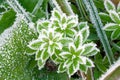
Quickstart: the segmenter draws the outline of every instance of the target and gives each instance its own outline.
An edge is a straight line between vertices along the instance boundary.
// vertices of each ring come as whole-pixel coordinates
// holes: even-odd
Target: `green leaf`
[[[52,13],[52,17],[55,18],[60,21],[61,20],[61,16],[59,12],[58,11],[54,9]]]
[[[72,63],[71,58],[67,59],[64,63],[64,67],[69,68],[70,66],[73,62]]]
[[[107,31],[112,31],[117,29],[120,28],[120,26],[118,24],[112,23],[108,23],[108,25],[107,23],[103,29]]]
[[[38,21],[37,24],[37,31],[40,32],[41,32],[41,29],[48,28],[48,27],[50,23],[48,20],[44,20],[46,21]]]
[[[36,53],[35,58],[35,60],[40,60],[41,59],[41,55],[43,51],[38,50]]]
[[[112,41],[113,40],[117,39],[120,35],[120,29],[117,29],[113,31],[111,37]]]
[[[42,43],[40,40],[33,40],[33,41],[29,43],[28,47],[34,50],[38,50],[40,47]]]
[[[79,67],[80,71],[81,71],[86,73],[88,69],[88,67],[86,65],[82,64],[81,63]]]
[[[72,54],[68,52],[63,52],[59,54],[62,58],[66,59],[72,56]]]
[[[75,36],[74,43],[77,48],[83,44],[83,37],[81,33],[81,31],[79,31]]]
[[[73,29],[66,29],[66,34],[71,37],[75,35],[74,34],[77,32]]]
[[[44,67],[45,63],[46,62],[42,62],[42,60],[38,60],[37,63],[39,70],[40,70]]]
[[[61,20],[62,24],[65,24],[67,21],[66,15],[63,15]]]
[[[86,63],[87,67],[94,67],[93,61],[87,58]]]
[[[76,49],[75,45],[73,43],[69,43],[69,44],[68,48],[69,46],[69,50],[73,55],[75,53]]]
[[[16,27],[13,27],[9,28],[8,30],[7,28],[8,34],[4,33],[2,34],[11,35],[6,38],[5,37],[5,41],[6,41],[4,45],[0,46],[0,67],[1,65],[0,70],[0,80],[6,80],[4,79],[11,80],[28,80],[35,79],[35,76],[38,77],[38,73],[37,68],[33,67],[35,68],[28,67],[31,60],[34,61],[34,58],[32,56],[26,55],[28,53],[33,51],[27,51],[29,50],[27,44],[28,46],[29,41],[31,41],[34,37],[34,40],[37,36],[35,32],[31,29],[30,29],[26,23],[22,20],[21,22],[17,21],[17,23]],[[11,30],[11,28],[14,28],[12,29],[14,30]],[[10,34],[9,31],[9,29],[10,30]],[[19,19],[21,19],[20,17]],[[1,45],[1,41],[0,43]]]
[[[62,44],[67,45],[72,42],[73,42],[73,39],[68,37],[64,38],[63,37],[60,41]]]
[[[86,27],[87,26],[87,22],[80,22],[78,26],[79,31],[80,30]]]
[[[104,73],[106,70],[108,66],[106,67],[104,63],[103,64],[103,59],[101,54],[99,52],[96,56],[95,54],[95,60],[94,61],[96,66],[100,71],[100,72]]]
[[[104,3],[105,9],[109,12],[111,10],[115,10],[115,5],[109,0],[105,0]]]
[[[94,53],[92,54],[91,52],[95,50],[98,52],[100,50],[96,49],[96,44],[92,43],[86,43],[88,44],[84,44],[84,52],[80,55],[89,56],[87,55],[92,56],[96,54]],[[89,53],[90,53],[90,54],[89,55]]]
[[[102,21],[106,23],[109,22],[111,22],[112,21],[109,15],[105,13],[100,12],[99,15]]]
[[[6,29],[9,27],[11,27],[11,26],[14,22],[16,17],[16,13],[11,9],[7,11],[3,14],[1,15],[0,16],[0,34]]]
[[[61,63],[58,67],[58,71],[56,72],[61,73],[62,73],[66,71],[66,69],[67,68],[63,67],[64,63]]]
[[[79,61],[78,61],[74,59],[72,66],[73,65],[74,72],[78,72],[76,71],[79,70]]]
[[[109,11],[109,14],[112,20],[117,23],[120,23],[120,18],[117,12],[115,11]]]
[[[93,56],[97,54],[99,52],[100,52],[98,48],[93,48],[95,49],[90,52],[88,52],[90,53],[85,56]]]
[[[41,60],[45,62],[49,57],[49,55],[46,49],[44,49],[41,54]]]
[[[81,31],[83,38],[83,43],[86,41],[90,33],[89,31],[89,27],[87,26],[85,26]]]
[[[74,55],[79,56],[81,55],[84,50],[84,48],[83,47],[79,47],[76,51]]]
[[[75,73],[73,65],[69,65],[71,66],[69,67],[67,72],[69,77],[71,77],[71,75],[73,75]]]

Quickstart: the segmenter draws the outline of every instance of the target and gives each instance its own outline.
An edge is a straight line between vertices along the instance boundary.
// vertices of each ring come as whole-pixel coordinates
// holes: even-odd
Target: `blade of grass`
[[[112,64],[114,61],[114,59],[112,51],[107,37],[106,34],[102,29],[103,25],[99,16],[98,17],[98,12],[93,2],[93,0],[83,0],[84,3],[86,7],[89,12],[90,16],[90,18],[92,22],[93,23],[96,30],[99,38],[104,48],[105,52],[110,64]]]
[[[57,9],[61,12],[63,12],[67,14],[68,15],[74,15],[74,12],[72,10],[70,5],[69,4],[68,0],[53,0],[53,2]]]
[[[30,17],[23,7],[21,6],[17,0],[7,0],[7,3],[12,7],[15,12],[19,14],[23,14],[27,22],[32,22],[31,18]]]
[[[42,4],[43,2],[43,0],[39,0],[34,8],[32,12],[33,15],[36,14],[36,13]]]

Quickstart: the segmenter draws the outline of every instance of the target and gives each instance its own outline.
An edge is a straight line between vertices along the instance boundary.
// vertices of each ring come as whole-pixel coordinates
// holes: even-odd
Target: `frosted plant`
[[[28,66],[32,56],[31,57],[25,54],[28,53],[34,52],[30,50],[27,46],[28,42],[32,40],[34,38],[36,38],[36,35],[33,30],[28,27],[27,22],[26,24],[24,20],[23,20],[21,16],[18,16],[13,26],[8,29],[4,32],[3,31],[3,36],[0,35],[0,38],[2,38],[2,40],[0,40],[1,45],[0,46],[0,80],[29,80],[34,79],[34,74],[38,74],[37,73],[36,71],[33,71],[33,67],[26,67]],[[4,38],[1,37],[5,36],[4,37]]]
[[[75,73],[75,72],[79,70],[85,72],[87,72],[87,69],[90,67],[94,67],[94,65],[92,61],[87,57],[92,56],[99,52],[100,51],[96,48],[96,44],[92,43],[93,42],[89,43],[84,43],[86,40],[89,34],[89,29],[87,25],[87,23],[83,22],[84,23],[80,23],[80,25],[79,25],[81,29],[77,34],[75,34],[74,38],[72,43],[69,43],[68,48],[66,51],[62,51],[59,55],[63,58],[60,60],[60,64],[61,63],[58,68],[58,72],[62,72],[67,71],[67,72],[69,76],[69,77]]]
[[[43,29],[39,32],[39,36],[37,40],[34,40],[30,42],[28,46],[32,49],[34,50],[38,50],[36,52],[36,60],[38,60],[38,65],[40,70],[42,67],[43,67],[46,60],[55,53],[55,49],[60,49],[61,50],[62,49],[62,45],[60,41],[62,38],[62,34],[55,32],[54,28],[47,27],[49,28],[47,29]]]
[[[116,9],[115,6],[110,0],[105,0],[104,3],[105,7],[108,12],[110,17],[113,22],[111,23],[106,24],[104,28],[103,29],[107,31],[112,31],[111,39],[113,40],[117,39],[120,35],[120,31],[119,33],[120,29],[120,2],[117,7]],[[102,15],[107,16],[106,14],[102,14]]]
[[[71,16],[66,16],[66,14],[62,13],[62,17],[61,14],[61,13],[54,9],[52,12],[51,22],[52,20],[53,24],[54,28],[55,27],[57,32],[59,32],[63,33],[64,36],[73,36],[76,32],[74,28],[75,27],[77,26],[78,22],[77,14],[75,17],[75,15]]]
[[[56,10],[55,9],[52,11],[52,15],[50,19],[51,20],[46,20],[40,21],[40,19],[37,23],[37,31],[39,34],[39,35],[38,39],[31,41],[28,46],[32,49],[37,51],[35,52],[37,53],[32,53],[29,55],[35,54],[36,57],[34,58],[37,60],[39,69],[42,69],[44,66],[46,62],[46,60],[50,58],[54,62],[59,65],[58,69],[58,73],[63,72],[68,72],[66,73],[70,76],[69,77],[79,70],[85,72],[87,72],[87,69],[90,67],[94,67],[94,65],[92,61],[87,57],[92,56],[99,52],[100,51],[96,48],[96,44],[92,42],[90,43],[85,43],[89,35],[89,28],[87,24],[87,22],[84,22],[78,23],[78,19],[77,16],[66,16],[63,12],[63,15],[59,15],[61,14]],[[75,28],[76,26],[76,30]],[[80,31],[77,31],[78,30]]]

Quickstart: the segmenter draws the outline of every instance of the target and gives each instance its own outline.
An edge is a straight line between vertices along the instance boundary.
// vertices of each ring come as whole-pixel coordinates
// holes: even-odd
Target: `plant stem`
[[[57,9],[61,12],[63,12],[67,14],[68,15],[74,15],[74,13],[68,2],[68,0],[53,0],[53,2]]]
[[[83,2],[81,1],[83,0],[76,0],[76,3],[78,7],[83,20],[86,20],[84,19],[89,20],[86,13]]]
[[[81,74],[82,80],[86,80],[86,77],[84,72],[80,72]]]
[[[43,2],[43,0],[39,0],[34,8],[32,12],[33,15],[36,14],[36,13],[42,4]]]
[[[93,73],[92,69],[90,67],[87,72],[87,76],[86,74],[87,80],[94,80]]]
[[[112,42],[111,43],[111,44],[114,48],[115,49],[120,52],[120,48],[116,43]]]
[[[105,32],[102,30],[103,25],[100,18],[98,14],[98,12],[93,2],[93,0],[83,0],[84,3],[86,7],[90,14],[90,18],[93,24],[94,24],[94,28],[95,27],[99,38],[104,48],[105,52],[110,64],[112,64],[114,61],[114,59],[112,51],[110,45],[108,41],[108,39]]]
[[[7,3],[12,7],[15,12],[19,14],[23,14],[27,22],[32,22],[31,18],[30,17],[23,7],[21,6],[17,0],[7,0]]]

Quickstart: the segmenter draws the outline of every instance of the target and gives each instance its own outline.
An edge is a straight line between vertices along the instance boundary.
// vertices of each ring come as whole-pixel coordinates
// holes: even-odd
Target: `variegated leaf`
[[[109,12],[111,10],[115,10],[115,5],[109,0],[105,0],[104,3],[105,9]]]
[[[41,32],[41,29],[45,29],[49,27],[50,23],[48,20],[40,21],[40,19],[37,23],[37,29],[38,33]]]
[[[83,42],[83,37],[81,31],[79,31],[75,36],[74,43],[77,48],[80,46],[82,46]]]
[[[88,67],[86,65],[82,64],[80,64],[79,69],[81,71],[86,73],[88,69]]]
[[[60,53],[60,56],[65,59],[66,59],[72,56],[72,54],[68,52],[64,52]]]
[[[61,63],[58,67],[58,71],[56,72],[61,73],[62,73],[66,71],[66,69],[67,68],[63,67],[64,63]]]
[[[107,23],[103,29],[107,31],[113,31],[119,28],[120,28],[119,24],[112,23],[108,23],[108,25]]]
[[[45,63],[46,62],[42,62],[42,60],[38,60],[37,63],[39,70],[40,70],[44,67]]]
[[[37,50],[41,47],[39,46],[43,43],[39,40],[33,40],[35,41],[31,41],[28,46],[30,48],[34,50]]]
[[[94,67],[93,61],[88,58],[87,57],[86,63],[87,67]]]
[[[120,23],[120,18],[117,12],[115,11],[109,11],[110,16],[113,21],[117,23]]]
[[[117,29],[113,31],[111,36],[111,40],[113,40],[117,39],[120,35],[120,28],[118,29]]]
[[[96,53],[95,52],[98,52],[100,51],[96,48],[96,44],[95,44],[91,42],[91,43],[84,44],[84,49],[85,49],[83,53],[80,55],[88,56],[92,56],[96,54]],[[94,52],[94,50],[96,51]],[[92,52],[93,52],[93,53],[92,54]]]

